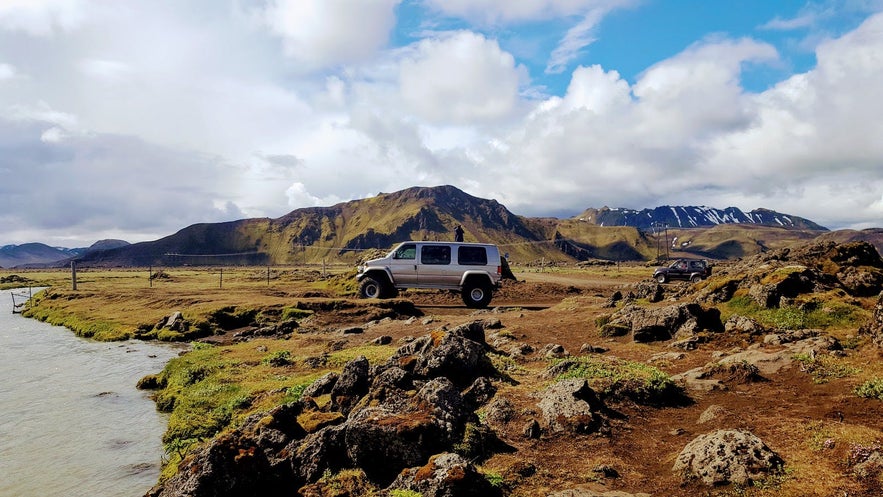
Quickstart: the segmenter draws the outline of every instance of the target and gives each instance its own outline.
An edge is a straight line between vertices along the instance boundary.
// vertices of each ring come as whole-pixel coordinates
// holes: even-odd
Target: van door
[[[418,284],[421,286],[439,286],[450,285],[446,280],[450,278],[451,269],[451,246],[442,244],[420,244],[420,262],[418,274]],[[455,285],[459,283],[458,280]]]
[[[399,246],[393,253],[389,261],[389,268],[397,285],[416,285],[418,280],[417,261],[417,245],[412,243],[407,243]]]

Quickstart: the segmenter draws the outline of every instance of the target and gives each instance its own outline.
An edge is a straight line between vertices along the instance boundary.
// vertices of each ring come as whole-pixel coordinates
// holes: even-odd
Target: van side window
[[[395,259],[399,259],[412,260],[416,258],[416,245],[412,244],[403,245],[397,249],[393,257]]]
[[[451,263],[451,251],[450,246],[444,245],[423,245],[421,248],[421,260],[422,264],[441,265],[446,265]]]
[[[460,246],[458,249],[458,263],[461,265],[487,265],[487,254],[484,247]]]

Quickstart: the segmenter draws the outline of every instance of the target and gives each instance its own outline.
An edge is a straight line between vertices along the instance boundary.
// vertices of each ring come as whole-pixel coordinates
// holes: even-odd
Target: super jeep
[[[687,280],[694,283],[711,276],[711,267],[705,260],[677,259],[673,263],[666,267],[660,267],[655,270],[652,277],[660,283],[665,283],[674,279]]]
[[[412,288],[458,290],[466,307],[485,308],[491,302],[493,291],[499,286],[502,272],[499,248],[491,244],[451,242],[410,241],[399,244],[383,258],[368,261],[358,267],[359,294],[363,298],[386,298],[395,296],[399,290]]]

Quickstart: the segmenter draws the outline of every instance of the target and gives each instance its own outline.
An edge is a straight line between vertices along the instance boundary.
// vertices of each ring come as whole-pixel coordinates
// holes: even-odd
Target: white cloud
[[[489,24],[501,24],[584,15],[587,11],[598,10],[610,10],[620,7],[634,4],[634,0],[525,0],[511,1],[489,0],[426,0],[427,5],[445,15],[467,19],[474,22]]]
[[[595,42],[596,38],[595,31],[606,12],[600,9],[593,9],[576,25],[569,29],[566,35],[552,53],[546,68],[546,73],[561,73],[571,61],[578,57],[581,51],[587,46]]]
[[[298,208],[324,206],[334,205],[342,201],[335,195],[331,195],[321,198],[313,195],[308,192],[305,185],[299,181],[291,184],[285,193],[288,198],[288,206],[294,209]]]
[[[272,32],[283,39],[286,53],[295,60],[310,69],[327,67],[345,63],[357,62],[371,57],[384,46],[395,23],[394,7],[402,0],[270,0],[262,14],[265,22]]]
[[[52,123],[34,120],[9,120],[0,117],[0,155],[3,159],[0,169],[0,212],[11,213],[4,222],[4,232],[30,232],[36,228],[52,236],[78,239],[88,245],[93,234],[113,232],[149,234],[150,238],[158,238],[192,223],[225,221],[230,213],[241,214],[237,209],[215,209],[214,201],[219,192],[230,192],[229,186],[237,180],[225,174],[215,158],[151,145],[137,139],[101,134],[64,135],[64,131],[56,127],[44,128]]]
[[[126,63],[118,61],[95,59],[85,59],[80,64],[81,70],[88,76],[107,83],[119,83],[123,82],[132,76],[133,72],[132,68]]]
[[[0,63],[0,81],[8,80],[17,76],[17,72],[14,66],[4,63]]]
[[[0,4],[0,29],[15,31],[22,31],[30,35],[43,37],[52,35],[58,30],[65,31],[73,29],[81,25],[85,21],[84,5],[82,0],[3,0]]]
[[[42,233],[60,238],[75,233],[116,234],[118,238],[162,236],[191,223],[229,220],[231,216],[280,216],[292,208],[324,205],[417,185],[454,184],[477,196],[496,199],[523,215],[573,215],[590,206],[650,207],[673,203],[772,208],[834,226],[880,223],[883,151],[883,101],[873,98],[883,77],[883,16],[873,16],[853,32],[817,46],[818,66],[758,94],[746,91],[741,83],[745,66],[779,63],[774,47],[752,39],[709,38],[647,68],[632,84],[613,67],[583,65],[573,69],[566,92],[557,95],[531,81],[525,67],[492,36],[551,17],[559,27],[574,26],[560,41],[549,67],[567,68],[591,41],[604,13],[632,2],[527,0],[520,2],[441,0],[428,3],[446,15],[465,19],[463,31],[408,33],[418,39],[405,47],[386,48],[398,1],[260,2],[260,22],[216,0],[181,2],[109,2],[87,18],[61,23],[62,2],[35,2],[45,37],[39,38],[0,0],[0,43],[4,48],[0,77],[0,203],[4,233]],[[508,24],[480,35],[470,22]],[[68,4],[80,8],[96,5],[82,0]],[[27,211],[16,206],[39,204]]]
[[[41,133],[40,140],[45,143],[57,143],[61,141],[68,136],[66,132],[62,129],[56,126],[54,126]]]
[[[401,63],[400,82],[402,97],[416,115],[431,122],[450,122],[459,123],[494,120],[509,115],[517,104],[519,84],[524,75],[524,69],[517,67],[513,55],[501,50],[497,42],[471,32],[458,32],[442,38],[425,40],[418,43],[412,56]]]

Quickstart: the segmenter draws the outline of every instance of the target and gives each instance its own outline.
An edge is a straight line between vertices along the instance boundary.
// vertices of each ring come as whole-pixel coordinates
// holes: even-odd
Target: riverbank
[[[141,385],[153,388],[158,407],[172,410],[164,441],[169,461],[154,495],[175,496],[176,489],[218,481],[222,474],[200,474],[200,468],[224,467],[239,486],[260,474],[300,486],[304,496],[344,485],[380,492],[394,475],[358,462],[384,458],[365,447],[389,447],[405,471],[428,475],[435,469],[411,456],[455,451],[477,465],[473,470],[505,496],[549,495],[564,489],[693,496],[786,496],[873,495],[881,491],[882,456],[883,422],[879,416],[883,363],[874,328],[858,331],[876,319],[883,261],[865,261],[837,248],[818,247],[715,268],[712,278],[696,285],[648,282],[647,268],[573,269],[535,279],[530,273],[516,273],[520,281],[501,288],[493,303],[500,308],[475,313],[462,307],[456,296],[438,292],[405,292],[399,300],[368,301],[349,298],[322,278],[258,283],[255,270],[249,288],[201,289],[192,296],[163,297],[157,306],[157,291],[94,291],[87,297],[57,296],[53,302],[136,311],[141,301],[146,325],[180,309],[185,320],[200,313],[213,328],[214,344],[200,344]],[[672,468],[691,442],[734,430],[750,433],[777,455],[749,480],[733,480],[733,473],[709,487],[700,476]],[[556,419],[566,408],[547,409],[559,381],[586,380],[568,398],[575,417]],[[264,463],[294,469],[292,473],[252,473]],[[462,354],[447,346],[454,340],[479,355]],[[469,357],[478,361],[461,370],[449,366]],[[351,390],[340,383],[346,377],[365,388]],[[415,446],[413,440],[434,440],[437,445]],[[462,371],[480,371],[475,384]],[[721,467],[738,467],[739,461],[728,458]]]
[[[66,497],[72,495],[98,495],[110,497],[136,497],[144,494],[157,480],[164,451],[160,439],[166,428],[166,416],[156,411],[148,395],[136,389],[136,383],[143,375],[159,372],[182,347],[138,342],[100,343],[77,338],[68,330],[12,314],[6,306],[11,301],[8,290],[0,290],[0,301],[3,305],[0,315],[0,378],[4,379],[0,392],[0,460],[0,495],[27,497]]]

